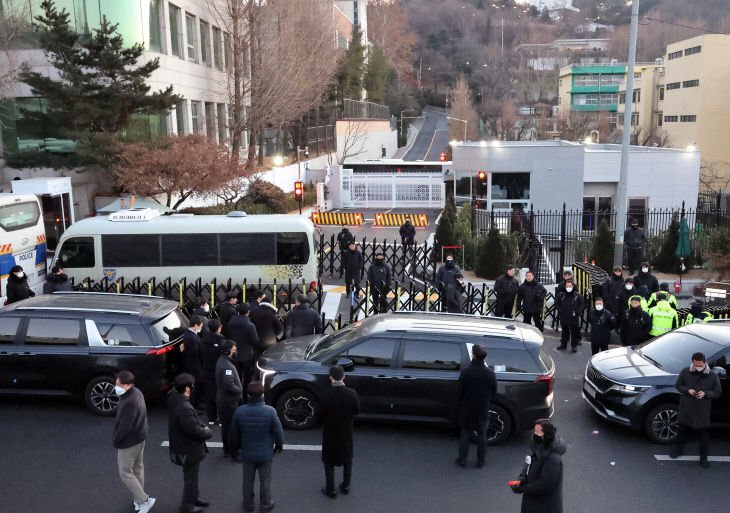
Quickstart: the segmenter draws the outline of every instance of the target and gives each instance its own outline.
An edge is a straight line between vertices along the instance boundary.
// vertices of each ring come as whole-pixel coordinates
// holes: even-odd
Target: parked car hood
[[[261,357],[263,363],[270,362],[300,362],[305,360],[305,352],[311,343],[323,337],[325,335],[307,335],[309,336],[297,337],[280,342],[265,350]]]
[[[615,381],[628,384],[651,384],[645,382],[649,381],[653,384],[663,384],[667,381],[674,379],[675,374],[664,371],[642,356],[634,349],[627,347],[621,347],[598,353],[591,359],[591,363],[594,367],[608,378]]]

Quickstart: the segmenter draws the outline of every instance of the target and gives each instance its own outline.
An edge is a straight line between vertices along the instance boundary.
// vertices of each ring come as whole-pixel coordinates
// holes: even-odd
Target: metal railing
[[[377,104],[371,102],[346,99],[343,102],[343,119],[375,119],[390,120],[390,112],[388,106]]]

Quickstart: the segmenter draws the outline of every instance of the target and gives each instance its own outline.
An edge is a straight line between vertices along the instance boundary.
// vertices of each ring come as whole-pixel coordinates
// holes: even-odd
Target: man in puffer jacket
[[[46,276],[46,283],[44,284],[43,291],[44,294],[51,294],[58,291],[71,291],[71,286],[68,277],[63,271],[63,268],[59,266],[53,266],[50,274]]]

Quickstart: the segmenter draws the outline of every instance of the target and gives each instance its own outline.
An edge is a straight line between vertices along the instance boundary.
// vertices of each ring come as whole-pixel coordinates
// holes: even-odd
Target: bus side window
[[[309,248],[309,240],[306,233],[294,232],[283,232],[277,233],[276,244],[277,242],[277,265],[287,265],[306,264],[309,260],[310,253]]]
[[[59,253],[58,261],[61,263],[62,267],[70,269],[75,268],[90,268],[95,266],[94,246],[93,237],[73,237],[64,241]]]

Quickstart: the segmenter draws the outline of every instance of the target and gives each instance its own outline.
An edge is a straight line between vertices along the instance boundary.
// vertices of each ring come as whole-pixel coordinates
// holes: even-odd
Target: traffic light
[[[482,181],[486,180],[486,174],[484,171],[480,171],[478,174],[478,177],[480,181]]]
[[[446,153],[441,153],[440,156],[440,161],[445,162],[446,160]]]
[[[294,191],[295,197],[299,204],[299,208],[300,214],[301,216],[301,209],[303,197],[303,182],[299,181],[296,181],[294,185]]]

